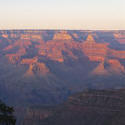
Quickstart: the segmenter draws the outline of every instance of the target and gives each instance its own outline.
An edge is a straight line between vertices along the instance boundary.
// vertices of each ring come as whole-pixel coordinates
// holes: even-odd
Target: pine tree
[[[15,125],[16,121],[16,120],[13,114],[14,110],[13,107],[6,106],[6,104],[4,104],[4,103],[0,101],[0,125]]]

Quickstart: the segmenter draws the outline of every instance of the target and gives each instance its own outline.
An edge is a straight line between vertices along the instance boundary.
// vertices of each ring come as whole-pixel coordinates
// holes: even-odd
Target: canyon
[[[73,94],[78,93],[87,89],[96,89],[100,90],[111,89],[116,89],[125,88],[125,31],[95,31],[73,30],[1,30],[0,33],[0,98],[8,104],[20,109],[25,109],[26,107],[43,105],[44,106],[51,106],[64,103],[67,98]],[[46,110],[41,112],[48,112],[39,117],[49,117],[47,116],[53,112]]]
[[[124,43],[125,37],[125,31],[99,31],[63,30],[2,30],[0,32],[0,80],[1,88],[5,89],[10,98],[14,97],[12,102],[16,103],[15,101],[18,94],[18,98],[22,102],[32,102],[37,103],[41,102],[46,104],[51,103],[59,103],[71,94],[77,92],[84,90],[86,88],[96,88],[100,89],[109,88],[120,88],[124,87],[125,73],[125,47]],[[114,77],[114,83],[109,83]],[[44,97],[42,101],[40,101],[40,96]],[[3,100],[10,102],[9,99],[5,99]]]

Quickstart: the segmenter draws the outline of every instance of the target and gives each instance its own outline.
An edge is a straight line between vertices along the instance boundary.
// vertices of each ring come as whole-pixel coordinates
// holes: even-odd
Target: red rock
[[[40,63],[36,62],[37,63],[31,63],[29,66],[29,68],[25,74],[25,77],[32,77],[36,75],[41,76],[46,76],[49,72],[49,70],[44,63]]]
[[[92,72],[93,75],[108,75],[108,71],[104,68],[104,62],[101,62]]]
[[[53,40],[72,40],[72,37],[66,32],[68,31],[62,31],[58,33],[57,33],[54,35]]]
[[[36,63],[38,59],[35,57],[36,58],[26,59],[22,59],[21,64],[31,64]]]
[[[50,60],[56,61],[60,63],[63,63],[65,58],[65,55],[62,53],[64,52],[71,58],[74,60],[80,59],[79,58],[79,56],[75,55],[73,52],[73,50],[80,51],[81,53],[82,54],[89,58],[90,61],[95,62],[99,62],[99,64],[92,73],[93,72],[96,74],[104,74],[113,72],[113,71],[118,73],[119,72],[124,72],[124,66],[120,64],[119,59],[125,59],[125,51],[120,51],[109,48],[109,44],[111,43],[97,43],[94,38],[95,37],[97,37],[96,33],[89,32],[89,34],[85,41],[80,43],[73,40],[72,36],[66,31],[55,32],[54,37],[53,35],[53,40],[50,40],[46,42],[43,41],[41,35],[39,34],[34,34],[38,32],[35,32],[28,31],[23,34],[20,34],[20,38],[18,40],[14,41],[9,41],[10,45],[6,46],[3,50],[3,51],[8,53],[16,48],[18,48],[16,52],[11,54],[6,54],[6,56],[9,60],[11,63],[15,64],[17,63],[22,64],[29,65],[29,72],[31,72],[27,74],[35,74],[33,73],[32,72],[32,67],[34,70],[34,67],[42,67],[45,71],[45,66],[38,64],[38,61],[37,56],[42,56],[47,58]],[[28,54],[27,49],[28,51],[33,44],[31,40],[33,39],[37,39],[34,49],[38,50],[38,54],[32,58],[26,58],[26,56],[24,60],[23,56]],[[117,39],[124,39],[125,35],[123,34],[117,33],[113,36]],[[109,70],[105,69],[104,64],[105,60],[110,66]],[[9,35],[12,37],[15,37],[19,35],[13,33],[13,32]],[[72,33],[75,38],[78,38],[78,35],[76,33]],[[41,34],[47,35],[47,33],[45,32]],[[7,34],[3,32],[3,36]],[[113,58],[116,60],[111,60],[111,58]]]
[[[107,70],[110,70],[110,72],[118,74],[123,73],[125,73],[125,68],[124,67],[118,60],[114,59],[109,59],[111,60],[108,60],[109,65],[110,63],[110,68]]]

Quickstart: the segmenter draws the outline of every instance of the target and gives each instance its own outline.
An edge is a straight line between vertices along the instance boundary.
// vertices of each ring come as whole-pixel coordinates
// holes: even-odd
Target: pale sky
[[[94,30],[104,30],[102,29],[109,30],[117,30],[117,29],[121,30],[125,30],[125,0],[0,0],[0,29],[73,29]]]

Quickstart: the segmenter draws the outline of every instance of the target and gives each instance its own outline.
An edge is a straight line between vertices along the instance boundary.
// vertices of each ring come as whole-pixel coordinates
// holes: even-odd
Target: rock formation
[[[57,33],[54,35],[53,40],[72,40],[72,37],[66,32],[68,31],[62,31],[58,33]]]

